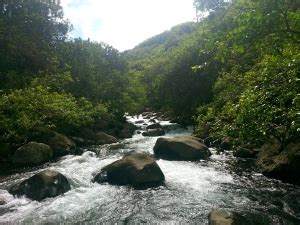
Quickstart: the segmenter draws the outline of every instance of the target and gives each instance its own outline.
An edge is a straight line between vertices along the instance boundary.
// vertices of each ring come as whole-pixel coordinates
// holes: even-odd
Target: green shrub
[[[232,137],[237,143],[249,143],[262,144],[271,139],[275,138],[279,141],[284,144],[299,136],[299,83],[300,53],[299,48],[291,45],[287,45],[281,55],[272,55],[266,54],[262,59],[247,72],[238,74],[234,71],[230,73],[225,74],[218,79],[215,86],[215,94],[214,101],[208,105],[205,105],[198,108],[196,134],[201,135],[209,123],[209,134],[216,137],[228,136]],[[240,82],[233,82],[234,78]],[[227,80],[226,76],[233,77]]]
[[[38,87],[16,90],[14,90],[7,94],[2,94],[0,97],[0,130],[1,139],[20,142],[26,141],[26,140],[32,131],[41,127],[46,127],[55,130],[65,130],[81,127],[92,123],[96,117],[104,116],[107,112],[107,107],[101,104],[94,105],[83,97],[77,100],[70,94],[64,94],[50,91],[50,89],[40,86],[36,86]]]

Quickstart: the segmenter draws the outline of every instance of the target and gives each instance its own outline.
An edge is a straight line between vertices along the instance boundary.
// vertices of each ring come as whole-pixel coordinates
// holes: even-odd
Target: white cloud
[[[173,26],[188,21],[192,21],[195,16],[195,12],[193,8],[193,0],[61,0],[65,15],[75,27],[73,34],[77,34],[81,33],[81,37],[85,39],[89,38],[96,41],[103,41],[122,51],[123,50],[132,48],[144,40],[152,36],[169,29]]]

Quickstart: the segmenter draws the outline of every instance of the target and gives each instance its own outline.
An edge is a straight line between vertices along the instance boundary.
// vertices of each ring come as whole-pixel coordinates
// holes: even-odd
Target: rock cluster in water
[[[29,140],[21,146],[15,146],[12,144],[0,142],[0,172],[2,172],[20,167],[34,166],[42,164],[55,158],[70,154],[80,154],[84,151],[80,147],[95,145],[109,144],[118,142],[118,138],[131,138],[137,128],[135,125],[127,122],[122,122],[114,120],[99,120],[96,121],[94,125],[89,128],[84,128],[79,131],[72,131],[74,136],[70,137],[60,133],[44,128],[36,128],[36,130],[30,134]]]
[[[264,175],[268,177],[277,179],[286,182],[298,185],[300,185],[300,143],[300,139],[298,138],[291,140],[280,141],[274,137],[273,139],[267,140],[265,144],[261,145],[256,145],[249,143],[239,146],[234,146],[232,142],[234,142],[229,137],[225,137],[222,139],[215,138],[211,136],[205,131],[201,136],[203,139],[203,141],[207,146],[216,148],[220,152],[229,150],[233,150],[233,156],[240,158],[250,158],[254,159],[257,167],[262,173]]]

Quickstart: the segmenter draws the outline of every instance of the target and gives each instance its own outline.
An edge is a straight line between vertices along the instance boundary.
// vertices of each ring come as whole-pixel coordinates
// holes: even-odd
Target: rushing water
[[[9,176],[2,180],[0,184],[0,194],[8,203],[0,207],[0,223],[24,223],[28,224],[39,223],[54,224],[66,222],[71,223],[80,223],[84,222],[93,224],[97,222],[120,223],[149,223],[184,224],[188,223],[199,224],[207,224],[207,214],[214,208],[220,208],[238,213],[248,219],[248,224],[300,224],[300,188],[296,186],[285,184],[275,180],[269,179],[252,170],[253,161],[237,159],[228,154],[219,155],[212,149],[213,155],[209,160],[194,162],[186,162],[157,160],[159,165],[165,175],[166,181],[164,186],[142,190],[136,190],[127,186],[114,186],[106,184],[91,183],[92,177],[106,165],[122,157],[128,151],[144,151],[153,153],[153,147],[157,138],[153,137],[144,137],[140,134],[136,134],[133,138],[124,140],[118,144],[102,146],[94,146],[80,156],[65,156],[56,162],[47,164],[35,170]],[[29,177],[45,168],[52,169],[60,172],[68,178],[72,187],[71,191],[55,198],[46,199],[41,202],[33,201],[26,198],[15,198],[6,191],[8,187]],[[168,132],[166,136],[186,135],[191,133],[191,130],[177,129]],[[171,126],[166,121],[162,124]]]

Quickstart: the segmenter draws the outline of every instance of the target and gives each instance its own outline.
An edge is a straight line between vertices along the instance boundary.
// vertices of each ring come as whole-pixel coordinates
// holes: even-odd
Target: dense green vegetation
[[[78,39],[72,40],[67,37],[71,25],[64,19],[62,10],[59,1],[29,1],[15,0],[13,1],[0,1],[0,87],[1,91],[0,102],[0,141],[22,143],[27,142],[31,134],[42,128],[48,128],[55,131],[69,133],[76,128],[84,127],[93,123],[95,119],[112,117],[119,118],[123,116],[124,112],[130,110],[129,103],[133,102],[127,92],[129,80],[126,71],[126,64],[117,50],[107,45]]]
[[[138,77],[145,88],[147,103],[152,107],[158,110],[162,110],[167,112],[174,116],[178,116],[187,119],[192,117],[196,113],[196,109],[200,102],[209,102],[212,96],[211,89],[212,84],[216,77],[215,74],[202,73],[193,71],[191,68],[203,60],[199,56],[199,50],[197,46],[200,40],[198,24],[193,23],[186,23],[177,26],[168,31],[147,40],[132,50],[124,53],[129,63],[130,74],[131,73]],[[218,63],[210,66],[210,71],[217,71]]]
[[[202,105],[199,109],[199,116],[197,117],[198,131],[201,135],[204,127],[208,128],[212,134],[219,136],[229,136],[239,143],[261,144],[271,139],[275,138],[284,144],[290,142],[299,135],[299,119],[297,122],[297,114],[299,110],[299,67],[300,8],[299,1],[279,1],[266,0],[262,1],[235,1],[230,4],[226,4],[211,13],[208,19],[211,29],[219,29],[218,36],[213,44],[215,51],[213,60],[221,60],[222,66],[213,88],[214,92],[213,101],[208,105]]]
[[[285,144],[299,136],[299,120],[300,16],[300,4],[298,0],[263,0],[259,1],[241,0],[230,1],[222,0],[195,0],[194,5],[199,11],[199,23],[190,22],[176,26],[170,30],[146,40],[135,48],[122,54],[109,45],[78,39],[72,40],[67,36],[71,26],[64,18],[62,9],[58,1],[39,1],[5,0],[0,2],[0,87],[1,91],[0,104],[0,134],[2,141],[26,142],[30,133],[41,127],[46,127],[62,132],[92,124],[94,120],[104,117],[114,117],[121,118],[125,112],[135,113],[141,111],[146,107],[164,111],[182,121],[189,122],[193,119],[196,124],[195,134],[203,137],[212,136],[216,138],[230,137],[237,144],[250,143],[259,145],[274,137]]]

